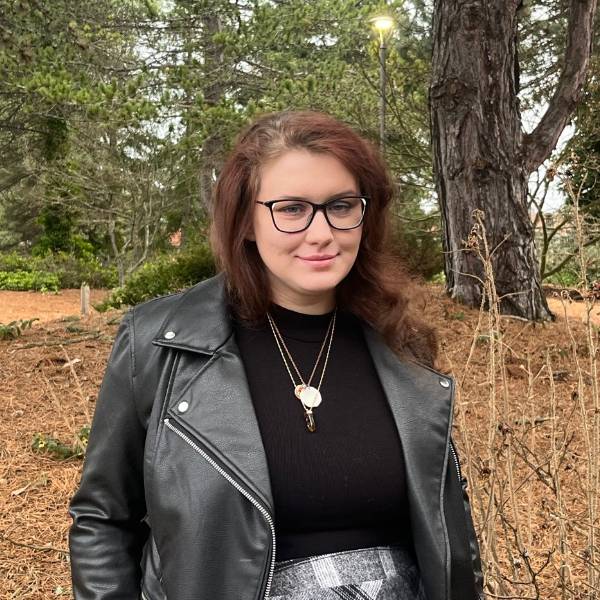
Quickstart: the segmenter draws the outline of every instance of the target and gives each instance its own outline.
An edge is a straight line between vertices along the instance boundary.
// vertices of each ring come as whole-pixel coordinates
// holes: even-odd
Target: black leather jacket
[[[259,600],[268,599],[276,553],[273,503],[266,460],[241,358],[225,303],[223,275],[219,275],[179,294],[157,299],[136,307],[125,316],[117,335],[99,395],[80,486],[71,503],[70,551],[74,594],[77,600],[166,600]],[[475,600],[483,597],[479,552],[458,460],[450,439],[454,381],[436,371],[399,361],[373,329],[364,324],[365,337],[394,416],[406,456],[406,473],[414,544],[428,600]]]

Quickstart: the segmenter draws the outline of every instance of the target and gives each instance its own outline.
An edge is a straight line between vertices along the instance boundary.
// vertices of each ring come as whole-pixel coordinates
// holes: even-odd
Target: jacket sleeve
[[[133,311],[124,317],[117,334],[99,393],[79,488],[71,500],[69,511],[73,521],[69,534],[69,539],[73,593],[76,600],[108,600],[139,597],[141,572],[140,564],[141,554],[148,530],[143,520],[146,514],[143,480],[143,453],[146,433],[136,410],[133,386],[134,361],[133,340]]]
[[[469,500],[467,492],[467,481],[462,475],[458,454],[451,439],[448,455],[448,463],[446,476],[445,513],[451,553],[451,576],[452,600],[480,600],[484,599],[483,588],[483,578],[479,547],[471,513]]]

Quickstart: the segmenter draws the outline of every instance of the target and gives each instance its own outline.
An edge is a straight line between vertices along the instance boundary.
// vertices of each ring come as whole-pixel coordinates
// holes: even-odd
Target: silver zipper
[[[275,561],[276,543],[274,522],[273,518],[267,510],[262,504],[225,471],[221,466],[189,437],[171,424],[169,417],[163,421],[167,427],[175,433],[198,453],[221,475],[230,483],[256,507],[266,519],[270,527],[272,538],[272,554],[270,570],[265,590],[264,600],[268,600],[275,567]]]
[[[454,460],[459,482],[462,487],[462,476],[459,463],[458,458],[455,451],[454,446],[452,442],[450,442],[450,447]]]

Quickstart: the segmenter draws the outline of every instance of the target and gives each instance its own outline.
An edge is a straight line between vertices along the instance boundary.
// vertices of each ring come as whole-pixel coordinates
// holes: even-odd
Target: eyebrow
[[[327,198],[324,202],[334,199],[349,196],[360,196],[353,188],[352,190],[346,190],[335,194]],[[275,199],[278,200],[292,200],[307,201],[311,201],[311,199],[307,197],[301,196],[287,195],[283,195]]]

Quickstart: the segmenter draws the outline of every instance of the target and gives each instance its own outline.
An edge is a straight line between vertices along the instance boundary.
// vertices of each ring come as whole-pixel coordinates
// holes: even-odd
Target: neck
[[[291,298],[285,295],[273,293],[273,302],[278,305],[289,310],[305,314],[316,315],[324,314],[332,312],[336,305],[335,294],[334,291],[326,296],[319,296],[297,299]]]

